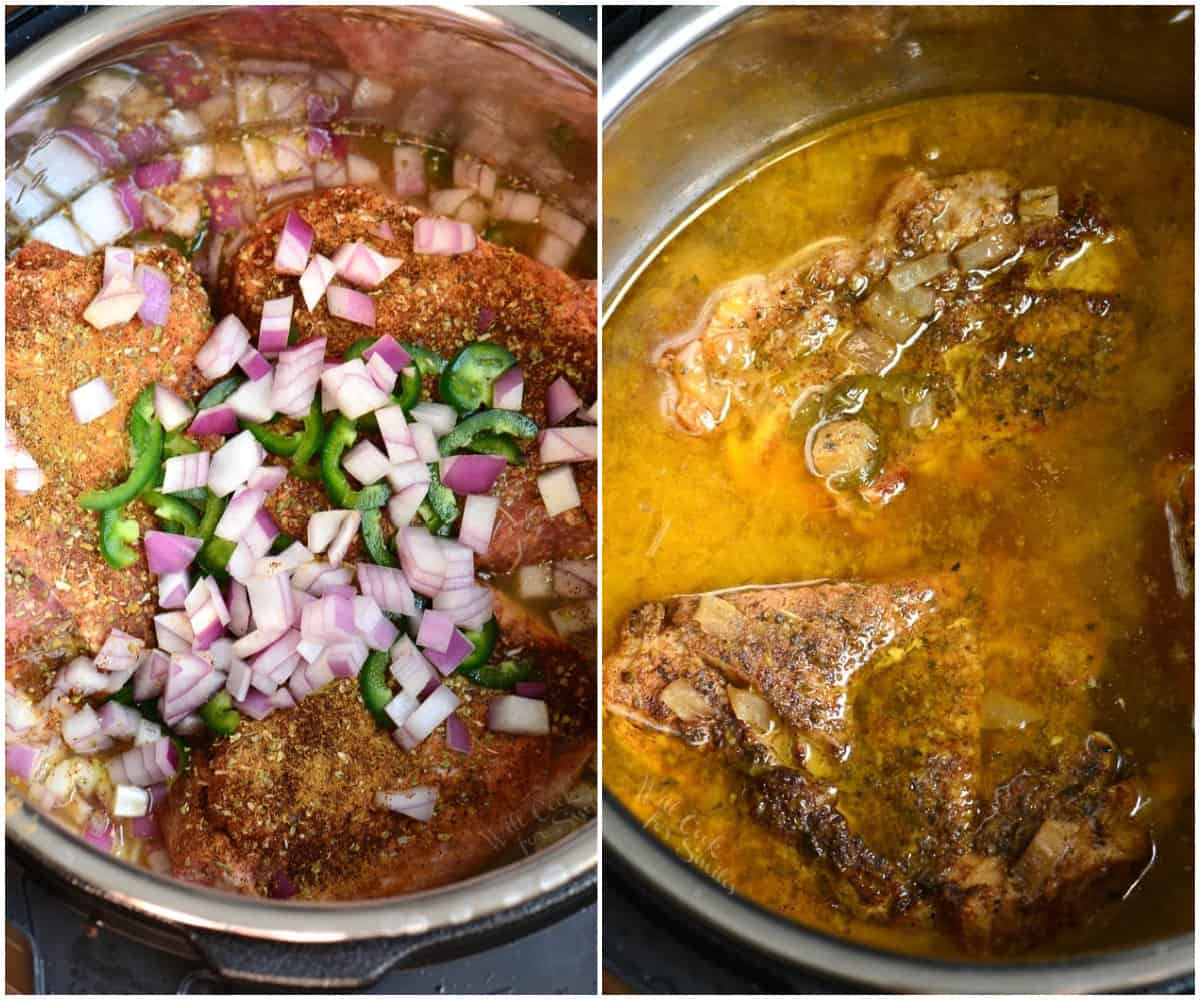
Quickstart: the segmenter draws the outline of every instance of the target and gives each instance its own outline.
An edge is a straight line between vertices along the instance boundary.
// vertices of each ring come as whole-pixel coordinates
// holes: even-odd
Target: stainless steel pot
[[[595,897],[597,833],[595,820],[546,850],[456,885],[392,899],[340,904],[285,903],[242,897],[165,878],[100,853],[11,793],[7,805],[7,845],[23,861],[54,881],[99,920],[167,947],[187,946],[204,955],[219,972],[238,978],[311,987],[346,988],[369,982],[400,963],[414,964],[497,943],[554,920]],[[351,68],[388,81],[393,66],[408,86],[470,85],[472,95],[518,111],[521,121],[542,113],[568,119],[582,138],[595,137],[596,41],[533,8],[229,7],[100,7],[35,44],[7,65],[6,122],[13,123],[32,103],[80,73],[157,40],[222,40],[240,56],[278,59],[318,57],[323,65]],[[559,178],[556,192],[570,204],[595,203],[595,175]],[[368,47],[341,44],[336,18],[345,15],[370,29]]]
[[[754,163],[817,129],[878,109],[925,97],[987,91],[1031,91],[1087,95],[1126,103],[1192,124],[1194,94],[1192,8],[1114,8],[1094,7],[808,8],[723,6],[677,8],[652,22],[605,64],[601,111],[604,155],[602,284],[604,316],[610,315],[634,280],[674,234]],[[743,961],[778,972],[808,970],[884,989],[936,993],[1024,993],[1125,991],[1188,976],[1194,966],[1194,937],[1189,934],[1141,947],[1059,961],[974,964],[917,959],[866,948],[785,920],[730,893],[648,835],[612,795],[605,793],[605,865],[742,955]]]

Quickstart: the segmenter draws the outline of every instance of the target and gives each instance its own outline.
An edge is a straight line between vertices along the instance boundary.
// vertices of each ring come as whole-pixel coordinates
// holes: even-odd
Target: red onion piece
[[[539,460],[544,464],[563,462],[576,462],[595,461],[598,454],[598,429],[594,426],[588,427],[571,427],[551,428],[543,431],[538,435],[539,453]]]
[[[387,451],[389,462],[395,464],[415,459],[415,451],[411,447],[411,435],[403,409],[396,404],[375,410],[375,417]]]
[[[158,586],[158,606],[164,609],[175,609],[184,607],[185,598],[190,588],[186,571],[180,570],[159,575]]]
[[[104,379],[97,377],[71,391],[69,397],[71,408],[76,421],[81,424],[86,424],[106,414],[116,406],[116,400]]]
[[[548,514],[552,517],[583,505],[575,480],[573,471],[569,465],[564,465],[537,476],[537,485]]]
[[[265,188],[261,189],[260,193],[264,201],[268,205],[287,200],[312,191],[315,185],[311,176],[296,178],[287,182],[271,185]]]
[[[489,588],[472,585],[453,591],[443,591],[434,597],[433,604],[435,609],[449,615],[458,627],[472,629],[480,628],[494,615],[494,594]]]
[[[265,649],[282,637],[287,630],[287,626],[276,628],[258,628],[254,631],[248,633],[233,643],[232,652],[235,658],[248,658]]]
[[[261,720],[271,714],[276,709],[269,697],[256,690],[251,690],[242,700],[235,700],[235,705],[241,713],[255,720]]]
[[[454,631],[454,621],[444,612],[428,609],[421,615],[419,630],[416,640],[418,646],[424,648],[427,658],[432,650],[439,653],[446,653],[451,641]]]
[[[492,389],[493,397],[492,404],[494,408],[518,411],[522,408],[524,386],[522,369],[518,366],[514,366],[501,374],[493,383]]]
[[[264,302],[261,315],[259,333],[259,350],[268,357],[277,355],[287,348],[293,312],[293,296],[290,295]]]
[[[391,649],[392,662],[389,668],[401,689],[414,697],[420,696],[431,682],[436,685],[440,683],[435,671],[408,636],[403,636]]]
[[[413,145],[399,144],[393,148],[394,189],[400,196],[418,196],[426,193],[425,159],[421,148]]]
[[[367,371],[372,380],[381,391],[390,394],[394,391],[395,385],[400,373],[394,369],[379,355],[374,355],[367,362]]]
[[[311,312],[316,308],[336,273],[336,267],[332,260],[318,253],[314,255],[307,265],[300,279],[300,287],[307,309]]]
[[[142,292],[144,296],[143,302],[139,309],[139,316],[144,322],[154,326],[164,326],[168,323],[171,287],[170,279],[158,268],[144,264],[138,264],[133,276],[134,283]]]
[[[157,644],[159,648],[171,653],[190,651],[192,641],[194,637],[190,622],[183,612],[167,612],[154,617]]]
[[[98,715],[101,731],[106,735],[118,740],[131,739],[136,735],[141,719],[140,713],[135,709],[110,700],[101,707]]]
[[[454,629],[451,633],[447,647],[445,651],[441,651],[428,647],[424,649],[425,657],[445,676],[449,676],[473,650],[474,646],[458,629]],[[426,611],[422,617],[422,621],[431,613],[435,614],[439,612]]]
[[[305,416],[312,403],[323,368],[326,338],[317,338],[280,353],[277,363],[270,404],[279,412],[298,418]]]
[[[259,351],[252,347],[248,347],[238,361],[238,365],[246,374],[250,380],[257,381],[272,371],[271,365]]]
[[[163,152],[168,148],[170,140],[165,131],[157,125],[147,122],[125,131],[116,139],[118,147],[127,160],[133,163],[141,163]]]
[[[136,701],[143,701],[160,695],[164,688],[170,665],[170,658],[164,651],[155,649],[148,652],[139,665],[134,676],[134,696]]]
[[[112,826],[105,817],[100,814],[95,814],[85,827],[82,833],[82,839],[90,845],[105,853],[111,853],[115,840],[115,834]]]
[[[499,498],[493,496],[471,495],[466,498],[458,531],[458,541],[480,555],[486,555],[489,548],[499,507]]]
[[[102,284],[107,284],[114,275],[120,273],[133,280],[135,261],[133,250],[125,247],[107,246],[104,253],[104,268],[102,278]]]
[[[493,732],[521,735],[550,735],[548,708],[544,701],[515,695],[500,695],[491,700],[488,711],[488,729]]]
[[[413,590],[431,598],[441,590],[446,570],[445,558],[437,541],[424,527],[400,527],[397,536],[397,543],[402,569]]]
[[[145,644],[142,640],[116,628],[112,628],[96,656],[94,662],[97,669],[104,671],[124,671],[134,668]]]
[[[439,791],[432,786],[418,786],[403,792],[377,792],[375,801],[378,806],[423,822],[429,822],[433,815]]]
[[[499,456],[473,455],[457,455],[441,459],[439,466],[441,482],[450,489],[459,494],[485,494],[490,491],[507,465],[506,459]]]
[[[261,489],[269,496],[287,479],[288,475],[286,468],[279,466],[270,466],[256,469],[251,475],[247,482],[247,487],[251,489]]]
[[[236,180],[231,177],[223,176],[209,179],[204,186],[205,193],[209,206],[210,229],[216,234],[239,228],[246,222],[243,213],[243,197],[237,186]]]
[[[402,571],[394,568],[380,566],[364,561],[358,563],[356,568],[359,587],[363,595],[372,598],[382,610],[396,614],[413,615],[416,611],[414,595]]]
[[[546,402],[549,421],[551,425],[559,424],[578,410],[582,405],[582,400],[567,380],[560,376],[551,383],[546,392]]]
[[[442,437],[450,433],[457,423],[458,415],[454,408],[446,404],[424,401],[412,406],[410,413],[415,422],[429,426],[437,437]]]
[[[328,129],[319,127],[312,127],[307,130],[307,153],[310,160],[317,161],[323,157],[326,151],[332,149],[332,138]]]
[[[101,731],[99,719],[92,706],[85,704],[75,713],[62,721],[61,730],[63,739],[71,749],[80,754],[90,754],[102,751],[111,746],[113,740]]]
[[[208,452],[201,451],[172,457],[163,463],[164,473],[162,492],[169,494],[206,486],[209,472],[210,456]]]
[[[446,744],[449,749],[465,754],[471,751],[471,737],[467,726],[463,719],[455,713],[448,717],[446,721]]]
[[[244,535],[254,522],[262,508],[267,495],[261,490],[242,489],[235,494],[227,505],[218,521],[214,532],[217,537],[236,542]]]
[[[307,264],[314,237],[314,230],[296,211],[289,211],[282,230],[274,262],[276,273],[299,275],[303,273]]]
[[[250,335],[236,315],[231,314],[224,317],[214,328],[209,338],[197,354],[195,362],[197,368],[209,379],[223,378],[232,369],[244,352],[250,341]]]
[[[410,427],[413,445],[421,462],[430,463],[439,461],[440,455],[435,434],[432,428],[425,424],[413,423]]]
[[[207,487],[217,496],[225,497],[246,483],[247,478],[262,464],[266,452],[248,429],[231,438],[212,456]]]
[[[375,301],[364,293],[339,286],[329,286],[326,290],[326,298],[329,311],[332,316],[357,324],[374,328],[376,321]]]
[[[415,743],[419,743],[427,737],[447,718],[459,707],[460,700],[448,686],[440,685],[424,700],[420,707],[401,728],[408,738]]]
[[[227,436],[235,434],[238,428],[238,420],[236,412],[230,404],[224,403],[217,406],[207,408],[199,411],[188,428],[187,433],[192,436],[201,437],[216,435]]]
[[[157,531],[148,531],[145,537],[145,548],[150,571],[156,574],[167,574],[183,571],[191,564],[203,543],[202,539],[172,533]]]
[[[161,839],[161,833],[157,819],[152,813],[132,819],[131,829],[134,836],[146,840],[154,840]],[[153,808],[152,802],[150,808]]]
[[[392,240],[395,238],[392,228],[386,220],[371,228],[370,232],[378,238],[384,240]]]
[[[387,507],[390,521],[398,528],[409,525],[427,494],[429,487],[429,483],[411,485],[396,493],[389,499]]]
[[[235,580],[230,582],[230,588],[227,600],[227,605],[230,615],[229,630],[235,635],[241,637],[246,635],[249,630],[251,614],[248,598],[244,584]]]
[[[355,445],[343,458],[343,465],[347,472],[362,485],[370,485],[382,479],[391,468],[388,458],[373,444],[366,439]]]
[[[246,583],[247,591],[255,623],[259,629],[279,629],[288,627],[292,621],[294,609],[294,602],[288,573],[282,572],[270,577],[253,576]]]
[[[231,663],[225,682],[225,689],[235,701],[239,702],[245,699],[249,693],[251,680],[251,669],[243,660],[234,658]]]
[[[71,139],[78,145],[93,159],[106,170],[111,170],[121,166],[125,161],[117,142],[108,136],[82,125],[72,125],[60,129],[59,133]]]
[[[413,252],[443,255],[455,255],[468,252],[474,249],[477,244],[475,230],[467,223],[438,218],[422,217],[414,224],[413,237]]]
[[[32,781],[39,767],[45,752],[45,748],[26,744],[8,743],[6,747],[6,772],[17,776],[27,781]]]
[[[351,361],[325,371],[320,377],[322,384],[332,392],[338,409],[349,419],[355,420],[370,412],[391,404],[390,396],[378,388],[367,372],[365,364],[359,357]]]
[[[181,168],[179,160],[172,158],[166,158],[152,162],[138,165],[134,170],[133,175],[135,183],[143,190],[151,190],[175,183],[179,178]]]
[[[86,308],[83,315],[84,320],[97,329],[105,329],[128,322],[138,311],[144,300],[144,293],[134,284],[132,279],[118,272],[109,280]]]
[[[143,198],[132,178],[126,177],[113,183],[112,188],[120,206],[129,220],[130,226],[136,231],[142,229],[146,221],[143,209]]]
[[[558,237],[574,248],[580,244],[586,232],[586,227],[584,223],[551,206],[543,204],[541,209],[539,221],[544,228]]]

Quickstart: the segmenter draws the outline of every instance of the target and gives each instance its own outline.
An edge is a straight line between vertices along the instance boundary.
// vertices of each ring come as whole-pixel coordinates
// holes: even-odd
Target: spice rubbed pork
[[[96,514],[79,506],[78,496],[89,489],[106,488],[123,479],[129,467],[127,420],[135,398],[149,382],[157,380],[188,396],[204,382],[192,363],[213,326],[207,297],[187,261],[172,250],[154,249],[138,255],[138,260],[161,268],[172,281],[170,319],[164,327],[149,326],[137,318],[121,326],[99,331],[82,319],[84,310],[101,287],[103,255],[80,257],[34,241],[21,248],[6,268],[6,420],[21,447],[30,453],[45,475],[45,486],[25,497],[6,485],[7,573],[6,649],[10,658],[19,657],[50,674],[61,658],[98,649],[113,626],[150,640],[158,592],[139,546],[137,562],[126,571],[113,571],[104,561],[96,545]],[[102,375],[117,400],[115,408],[84,426],[73,417],[68,396],[73,388]],[[145,530],[156,527],[148,510],[138,503],[128,509]]]
[[[594,292],[570,277],[510,249],[482,242],[469,254],[451,257],[413,253],[412,228],[421,213],[378,191],[354,186],[329,190],[298,200],[259,222],[225,270],[222,297],[225,310],[236,313],[250,329],[257,329],[264,302],[287,294],[297,295],[293,321],[302,341],[314,336],[328,337],[328,354],[337,355],[366,334],[363,327],[331,316],[324,300],[311,313],[304,307],[294,277],[276,274],[272,262],[288,209],[299,213],[314,229],[313,252],[332,257],[346,242],[361,241],[402,262],[374,295],[377,321],[372,334],[418,343],[449,358],[469,342],[488,339],[510,349],[522,366],[525,382],[523,412],[546,427],[545,389],[556,377],[565,376],[585,400],[596,398],[596,304]],[[536,442],[526,443],[526,467],[509,467],[495,487],[502,506],[488,555],[477,560],[480,568],[502,572],[546,560],[585,557],[596,550],[596,465],[588,462],[574,467],[583,506],[550,518],[536,486]],[[394,236],[383,240],[376,232],[386,221]]]
[[[441,729],[410,753],[402,752],[365,709],[354,680],[338,680],[290,709],[259,722],[245,721],[233,737],[216,741],[210,749],[194,751],[190,770],[175,783],[159,821],[178,876],[251,894],[268,894],[283,872],[304,899],[349,899],[385,896],[439,886],[476,873],[506,853],[536,819],[551,813],[578,779],[593,750],[595,710],[594,670],[554,633],[498,593],[496,611],[503,649],[519,648],[536,659],[546,675],[552,737],[489,734],[485,724],[490,692],[453,677],[447,682],[463,700],[457,714],[468,724],[473,743],[469,757],[448,748]],[[438,804],[430,823],[421,823],[376,807],[373,796],[381,789],[403,789],[421,785],[439,786]]]
[[[1096,917],[1104,902],[1121,897],[1152,857],[1152,839],[1135,807],[1142,793],[1138,781],[1121,773],[1120,755],[1107,736],[1086,732],[1085,687],[1061,675],[1063,728],[1079,733],[1037,762],[994,759],[983,752],[990,721],[983,690],[987,647],[978,599],[952,576],[884,584],[841,582],[736,591],[645,605],[633,612],[603,670],[607,709],[705,746],[745,774],[745,805],[751,816],[825,867],[831,897],[845,910],[867,919],[937,919],[956,932],[970,951],[999,954],[1027,949],[1072,926]],[[1084,647],[1088,636],[1062,638]]]

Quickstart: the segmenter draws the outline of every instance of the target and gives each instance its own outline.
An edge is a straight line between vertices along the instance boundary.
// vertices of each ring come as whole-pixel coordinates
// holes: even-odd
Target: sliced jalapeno
[[[372,562],[386,567],[395,568],[398,564],[391,552],[384,532],[382,514],[380,509],[376,508],[361,512],[361,531],[365,546]]]
[[[391,719],[384,710],[386,705],[391,701],[393,696],[387,681],[388,651],[378,650],[371,653],[363,664],[358,676],[361,696],[366,707],[378,723],[389,728],[393,726]]]
[[[125,569],[137,560],[137,552],[130,546],[138,540],[140,533],[139,525],[135,520],[123,518],[124,508],[102,510],[100,517],[100,549],[105,561],[115,569]]]
[[[353,423],[340,413],[330,427],[321,454],[321,476],[328,494],[335,506],[344,509],[366,510],[381,507],[388,501],[389,489],[385,483],[379,483],[356,490],[352,488],[340,463],[343,452],[356,441],[358,433]]]
[[[474,453],[500,456],[505,458],[509,464],[516,466],[523,466],[525,462],[524,454],[519,443],[512,436],[485,431],[476,433],[466,449]]]
[[[245,374],[238,373],[227,377],[213,385],[201,398],[197,406],[198,411],[222,404],[245,382],[246,378]]]
[[[401,345],[411,357],[421,376],[440,376],[445,369],[447,362],[441,355],[424,347],[401,341]]]
[[[531,418],[517,411],[491,409],[481,413],[474,414],[460,421],[450,432],[439,441],[439,451],[442,455],[447,456],[464,449],[470,449],[476,437],[482,434],[501,434],[520,439],[532,439],[538,433],[538,426]]]
[[[165,495],[155,490],[148,490],[141,497],[156,515],[166,526],[178,528],[182,534],[193,534],[200,526],[201,516],[194,506],[175,495]]]
[[[195,453],[201,450],[200,445],[179,430],[167,433],[164,444],[164,454],[168,457],[176,457],[182,455]]]
[[[199,715],[209,730],[216,735],[230,735],[238,729],[241,719],[241,715],[233,704],[233,700],[228,691],[222,690],[213,695],[199,710]]]
[[[472,644],[474,648],[460,664],[457,669],[465,675],[486,663],[490,657],[498,640],[499,634],[498,624],[494,618],[490,618],[479,630],[463,630],[463,634]]]
[[[137,460],[125,481],[119,485],[108,490],[87,492],[79,498],[79,503],[87,509],[105,511],[125,506],[155,482],[161,471],[164,436],[163,428],[153,411],[153,396],[152,387],[148,387],[138,397],[131,412],[129,425],[132,447],[137,454]]]
[[[470,413],[491,402],[493,384],[496,378],[516,364],[516,359],[509,351],[497,344],[489,342],[478,342],[464,347],[442,372],[439,383],[439,390],[442,401],[451,405],[461,414]]]
[[[465,671],[459,670],[468,679],[482,687],[494,689],[511,689],[518,683],[527,679],[533,672],[533,664],[527,661],[517,660],[507,660],[495,665],[484,665]]]

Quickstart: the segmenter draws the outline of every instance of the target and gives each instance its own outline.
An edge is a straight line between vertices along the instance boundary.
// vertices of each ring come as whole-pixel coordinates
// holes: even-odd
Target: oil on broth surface
[[[604,642],[610,645],[628,612],[643,601],[710,589],[827,577],[876,579],[954,569],[984,594],[991,642],[985,664],[987,690],[1023,706],[1025,726],[986,734],[985,750],[998,773],[1077,745],[1090,728],[1113,736],[1151,788],[1147,809],[1157,845],[1157,861],[1108,924],[1055,944],[1058,951],[1119,945],[1185,930],[1192,923],[1192,606],[1175,593],[1162,500],[1163,466],[1193,450],[1192,136],[1185,128],[1129,108],[1081,99],[993,95],[928,100],[836,127],[757,170],[686,228],[640,277],[604,330]],[[1125,291],[1139,329],[1137,356],[1121,373],[1116,403],[1085,403],[1051,420],[1046,431],[996,455],[979,456],[964,433],[932,436],[902,495],[883,508],[856,503],[838,511],[823,485],[807,473],[801,446],[779,437],[764,451],[754,436],[769,433],[749,415],[704,438],[684,435],[659,414],[662,383],[648,360],[653,346],[690,326],[712,289],[742,275],[767,272],[813,239],[862,232],[892,179],[907,166],[942,175],[973,169],[1004,168],[1023,186],[1094,187],[1137,252],[1124,255]],[[605,722],[605,780],[641,822],[727,886],[795,919],[881,946],[930,954],[954,953],[955,945],[924,926],[886,928],[858,923],[827,905],[821,870],[748,819],[736,777],[709,755],[607,715]],[[1097,635],[1095,660],[1084,675],[1055,679],[1056,638],[1071,632]],[[834,779],[846,807],[870,798],[869,769],[849,766]],[[1088,719],[1061,712],[1060,685],[1086,684]]]

